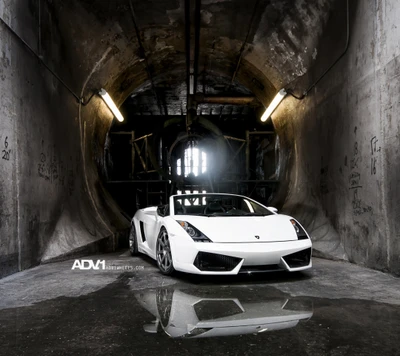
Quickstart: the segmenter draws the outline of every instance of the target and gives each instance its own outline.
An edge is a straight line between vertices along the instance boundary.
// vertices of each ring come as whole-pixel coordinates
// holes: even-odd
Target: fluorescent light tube
[[[281,89],[277,94],[269,106],[264,113],[261,118],[261,121],[264,122],[268,119],[278,106],[287,94],[285,90],[286,89]]]
[[[111,98],[110,96],[105,89],[101,89],[99,92],[99,94],[107,105],[115,117],[119,122],[123,122],[124,120],[124,118],[116,106],[114,102]]]

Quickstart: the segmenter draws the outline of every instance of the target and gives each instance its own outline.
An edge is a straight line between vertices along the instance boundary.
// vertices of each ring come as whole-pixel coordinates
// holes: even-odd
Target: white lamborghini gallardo
[[[278,214],[276,209],[266,207],[248,197],[230,194],[209,194],[191,194],[171,196],[168,204],[157,207],[150,207],[138,210],[132,220],[129,239],[130,251],[132,255],[143,253],[155,259],[161,272],[168,275],[176,270],[195,274],[232,275],[240,273],[247,273],[286,270],[291,272],[311,268],[312,241],[300,223],[290,216]]]

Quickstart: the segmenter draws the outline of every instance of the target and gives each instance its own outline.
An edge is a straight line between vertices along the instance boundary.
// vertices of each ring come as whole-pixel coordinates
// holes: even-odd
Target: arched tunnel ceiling
[[[248,38],[236,78],[237,82],[250,90],[266,106],[277,90],[306,73],[318,56],[317,46],[335,0],[306,1],[302,0],[253,0],[243,1],[221,0],[202,0],[201,5],[201,19],[199,72],[205,69],[208,74],[231,79],[238,62],[240,50],[248,33]],[[56,16],[62,34],[69,32],[73,38],[72,42],[65,41],[64,51],[60,55],[65,56],[77,53],[77,58],[71,58],[71,62],[76,64],[74,79],[87,78],[86,98],[100,87],[105,87],[120,105],[136,88],[149,87],[149,79],[139,46],[133,22],[129,0],[69,0],[52,2],[53,13],[48,16]],[[185,0],[132,0],[137,25],[151,74],[156,85],[185,82]],[[49,42],[54,34],[48,34]],[[183,101],[186,94],[181,90]],[[191,6],[193,12],[194,6],[193,0]]]
[[[303,101],[288,97],[274,113],[272,122],[277,143],[271,153],[277,152],[276,176],[280,187],[273,199],[284,212],[299,219],[313,236],[315,251],[379,269],[400,273],[398,207],[398,123],[399,106],[397,102],[400,28],[396,25],[400,8],[394,0],[386,2],[327,0],[260,0],[254,12],[256,0],[216,1],[202,0],[199,72],[207,65],[208,90],[231,81],[252,15],[256,14],[236,77],[235,90],[245,95],[254,94],[266,106],[279,88],[295,89],[298,94],[318,80],[327,68],[332,68]],[[110,129],[114,116],[97,94],[100,88],[106,88],[119,106],[133,93],[150,89],[149,77],[142,60],[128,0],[33,0],[23,1],[3,0],[1,5],[3,66],[1,74],[2,141],[8,155],[3,162],[0,179],[3,186],[1,204],[3,213],[0,233],[5,237],[0,254],[0,274],[19,271],[107,238],[115,248],[119,232],[128,224],[107,188]],[[185,43],[185,1],[132,1],[138,27],[155,85],[162,90],[176,87],[182,91],[176,101],[184,101],[186,72]],[[235,138],[256,130],[250,120],[228,118],[223,122],[229,130],[240,122],[246,125]],[[182,132],[186,127],[183,118],[160,116],[152,121],[163,124],[180,119]],[[133,117],[134,123],[150,120]],[[162,137],[172,136],[170,127]],[[376,151],[371,149],[371,143],[377,143]],[[210,120],[216,127],[221,121]]]

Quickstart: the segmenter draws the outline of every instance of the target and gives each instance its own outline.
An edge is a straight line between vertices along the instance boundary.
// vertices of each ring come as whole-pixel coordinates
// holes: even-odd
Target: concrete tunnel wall
[[[276,203],[301,220],[311,233],[318,252],[329,257],[342,258],[374,268],[400,273],[397,196],[398,170],[396,164],[399,127],[395,117],[399,110],[397,96],[399,88],[398,77],[399,31],[395,26],[400,6],[394,0],[385,2],[351,1],[351,43],[348,53],[307,98],[300,102],[287,97],[272,117],[280,137],[280,173],[281,189],[276,196]],[[112,119],[108,110],[96,95],[87,106],[79,105],[74,98],[2,24],[0,30],[2,62],[0,87],[1,119],[0,146],[4,154],[0,167],[0,277],[64,255],[103,240],[110,251],[116,247],[118,232],[128,225],[102,184],[104,140]],[[41,52],[44,61],[59,74],[77,94],[87,100],[96,89],[105,86],[120,105],[132,90],[147,81],[131,38],[115,37],[105,32],[97,19],[81,10],[74,12],[74,5],[65,10],[74,14],[74,27],[70,22],[71,16],[60,16],[44,3],[42,11]],[[39,49],[38,15],[35,1],[28,1],[30,7],[10,0],[0,0],[0,16],[8,23],[35,49]],[[328,24],[311,68],[297,86],[306,86],[325,69],[343,48],[345,29],[343,22]],[[266,91],[255,93],[267,106],[272,94],[266,78]],[[78,41],[84,29],[86,38],[95,38],[100,35],[101,41]],[[246,74],[238,72],[238,79],[246,83]],[[377,151],[370,150],[373,138],[377,143]],[[266,69],[255,66],[254,70],[264,74]],[[116,32],[124,31],[124,22]],[[336,6],[343,6],[343,1],[337,1]],[[250,54],[256,59],[257,50]],[[244,68],[251,62],[244,61]]]
[[[117,231],[127,225],[101,185],[96,157],[101,160],[103,150],[101,146],[112,120],[111,115],[99,98],[93,98],[90,106],[84,107],[78,104],[76,100],[39,61],[2,23],[0,27],[1,67],[0,97],[1,127],[0,138],[2,154],[0,169],[0,277],[34,266],[41,262],[65,255],[76,250],[95,251],[99,246],[95,242],[103,241],[104,249],[112,250],[117,241]],[[43,25],[46,30],[42,32],[41,54],[44,60],[60,77],[69,79],[77,93],[84,92],[86,83],[81,78],[74,83],[74,62],[68,63],[65,57],[65,41],[51,11],[43,11]],[[37,8],[33,4],[10,1],[0,1],[0,15],[34,50],[38,52]]]
[[[288,97],[273,115],[274,123],[288,141],[287,154],[292,156],[289,183],[284,209],[298,217],[307,227],[314,238],[314,245],[320,252],[348,259],[352,262],[373,268],[400,274],[399,197],[399,119],[400,103],[399,98],[400,82],[399,78],[400,30],[396,24],[400,14],[400,4],[395,1],[350,1],[350,45],[348,51],[338,64],[319,84],[303,102]],[[345,22],[338,19],[327,25],[327,33],[318,50],[318,55],[322,58],[309,74],[309,82],[316,78],[345,48]],[[338,8],[338,15],[345,16]]]

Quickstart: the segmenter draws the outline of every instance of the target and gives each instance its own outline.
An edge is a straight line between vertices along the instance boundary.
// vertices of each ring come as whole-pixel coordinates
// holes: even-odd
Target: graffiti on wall
[[[43,148],[38,160],[37,167],[38,176],[42,179],[49,182],[54,184],[58,184],[64,186],[67,173],[64,164],[63,160],[58,157],[55,152],[55,146],[51,150],[49,146],[46,150]],[[42,139],[42,147],[44,146],[44,142]]]
[[[376,175],[377,171],[376,165],[377,161],[377,156],[380,151],[381,153],[381,147],[378,147],[378,140],[376,136],[373,136],[370,141],[371,157],[371,175]]]
[[[76,157],[70,156],[68,161],[65,165],[63,160],[55,153],[56,151],[54,146],[46,148],[43,140],[42,142],[42,151],[37,160],[37,173],[40,179],[42,179],[51,184],[65,187],[69,196],[72,196],[76,188],[75,178],[76,180],[75,171],[71,167],[80,162],[80,154],[77,153]]]
[[[55,155],[49,158],[43,151],[40,155],[40,161],[38,164],[38,173],[39,177],[43,178],[43,179],[52,183],[58,182],[62,185],[64,185],[64,176],[63,172],[64,168],[62,160],[59,160]]]
[[[10,160],[11,153],[11,149],[9,149],[8,135],[7,137],[6,135],[3,145],[4,150],[3,148],[2,153],[2,159],[8,161]]]
[[[353,152],[350,161],[350,172],[348,181],[349,185],[349,189],[352,193],[352,205],[353,215],[358,216],[362,215],[366,213],[372,212],[372,207],[364,203],[361,198],[361,193],[363,189],[362,180],[362,174],[359,166],[361,161],[361,157],[360,152],[358,140],[354,142],[353,148]],[[357,133],[357,126],[354,130],[354,135],[358,134]],[[346,160],[347,162],[347,155]]]

